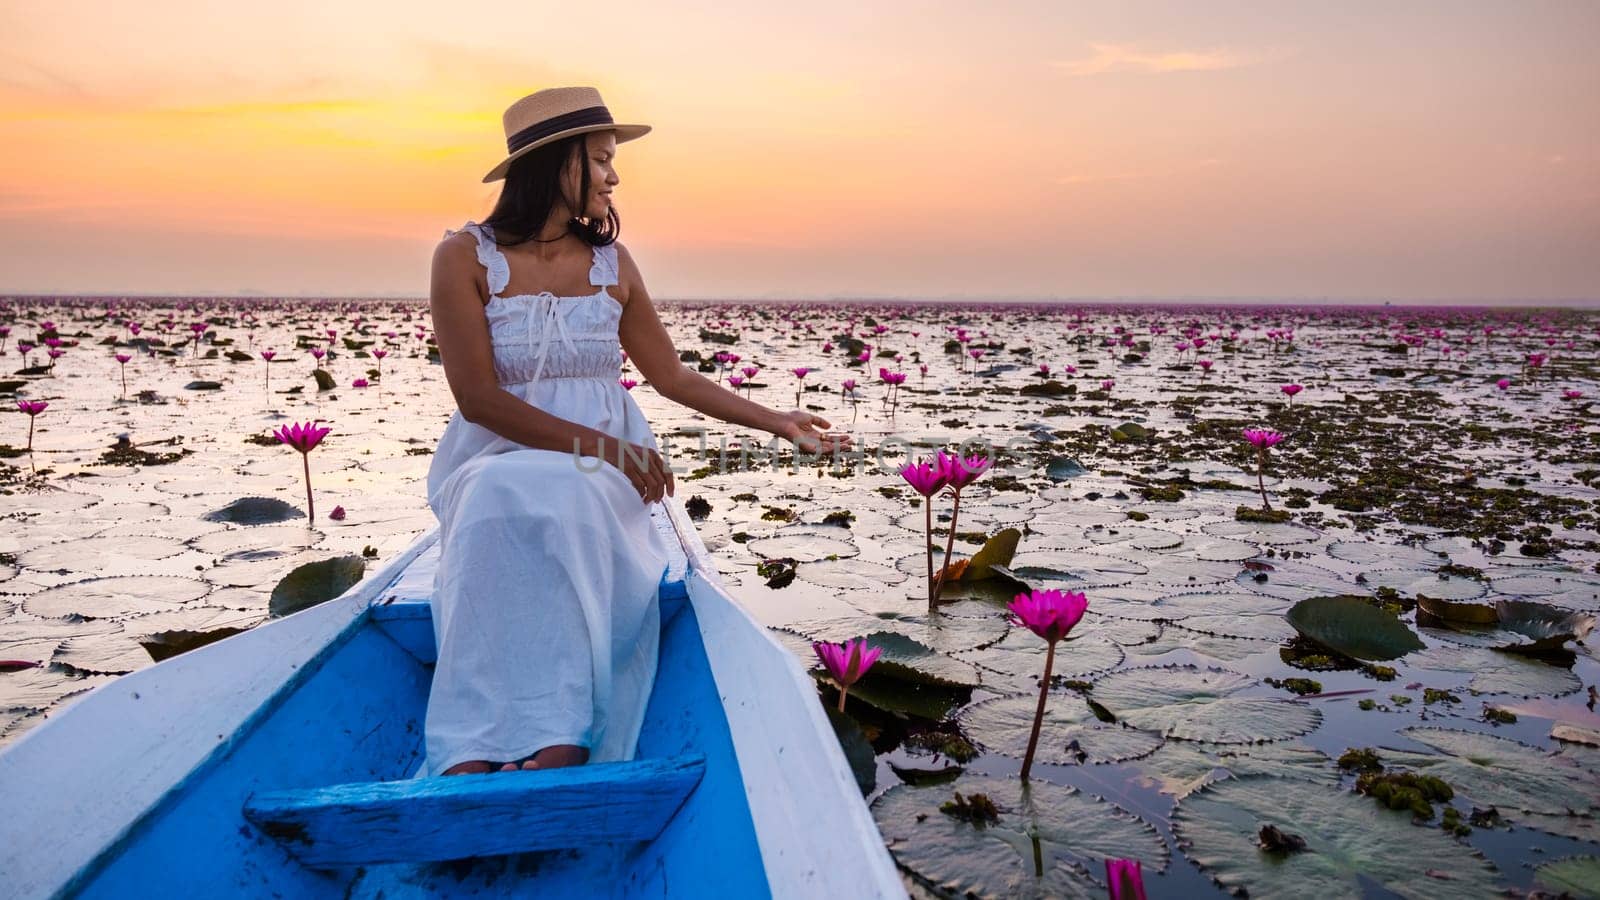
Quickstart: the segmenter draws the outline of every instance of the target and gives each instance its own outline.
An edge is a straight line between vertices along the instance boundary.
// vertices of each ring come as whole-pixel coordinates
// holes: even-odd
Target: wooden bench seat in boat
[[[655,840],[701,780],[705,770],[705,756],[692,753],[670,757],[563,767],[559,769],[432,777],[383,782],[365,782],[251,794],[243,805],[243,815],[308,867],[317,868],[447,860],[475,856],[587,847],[597,843]]]

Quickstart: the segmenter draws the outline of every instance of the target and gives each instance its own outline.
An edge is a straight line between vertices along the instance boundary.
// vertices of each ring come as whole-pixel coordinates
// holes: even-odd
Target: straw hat
[[[615,124],[597,89],[590,87],[562,87],[542,90],[526,96],[513,103],[502,116],[509,155],[489,172],[482,180],[487,183],[504,178],[512,162],[537,147],[573,135],[596,131],[615,130],[617,143],[621,143],[641,137],[651,130],[651,125]]]

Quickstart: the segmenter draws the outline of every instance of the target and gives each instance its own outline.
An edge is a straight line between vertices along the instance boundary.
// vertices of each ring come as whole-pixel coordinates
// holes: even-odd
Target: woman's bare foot
[[[493,762],[481,760],[474,760],[459,763],[444,771],[442,775],[476,774],[494,772]]]
[[[589,755],[588,748],[575,745],[554,745],[542,749],[532,756],[513,762],[504,763],[497,771],[507,771],[545,769],[557,768],[586,763]]]

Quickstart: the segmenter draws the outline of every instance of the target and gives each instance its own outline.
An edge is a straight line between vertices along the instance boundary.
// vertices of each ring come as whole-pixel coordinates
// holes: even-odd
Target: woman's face
[[[615,168],[616,140],[614,131],[596,131],[586,135],[586,148],[584,164],[588,166],[589,178],[589,196],[585,198],[581,215],[592,220],[605,219],[612,202],[612,191],[619,182]],[[575,194],[581,182],[574,178],[569,190]]]

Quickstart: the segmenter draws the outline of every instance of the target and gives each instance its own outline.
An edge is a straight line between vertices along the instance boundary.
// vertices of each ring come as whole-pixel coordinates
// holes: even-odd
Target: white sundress
[[[432,777],[465,760],[510,762],[557,743],[588,747],[590,763],[632,759],[656,673],[660,626],[658,586],[669,560],[667,547],[633,484],[611,462],[519,444],[464,419],[458,409],[441,436],[427,476],[428,502],[440,522],[440,555],[431,607],[437,654],[425,721],[426,759],[417,777]],[[582,298],[546,293],[501,297],[511,271],[488,226],[469,221],[461,228],[476,235],[478,260],[486,267],[491,298],[485,306],[499,385],[539,409],[627,441],[660,450],[643,412],[619,381],[622,359],[617,333],[622,306],[605,288],[619,284],[616,246],[596,246],[590,280],[598,293]]]

